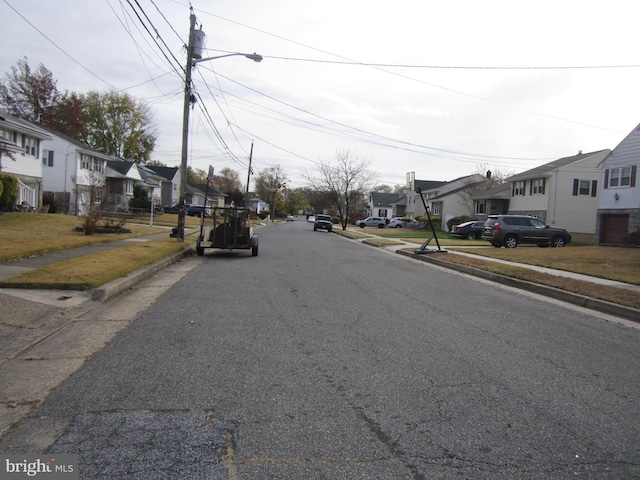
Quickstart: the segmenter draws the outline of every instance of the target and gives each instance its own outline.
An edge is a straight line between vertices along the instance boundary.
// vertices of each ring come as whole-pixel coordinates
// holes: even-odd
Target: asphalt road
[[[46,452],[80,454],[80,478],[147,479],[488,479],[639,478],[640,469],[640,330],[605,321],[600,316],[362,245],[313,228],[303,220],[261,228],[259,257],[244,251],[188,259],[199,264],[49,396],[31,417],[46,421],[53,444]]]

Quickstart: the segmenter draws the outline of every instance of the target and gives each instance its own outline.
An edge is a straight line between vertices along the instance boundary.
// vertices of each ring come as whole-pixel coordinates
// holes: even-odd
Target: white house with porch
[[[0,111],[0,143],[2,147],[0,151],[0,173],[12,174],[18,181],[19,189],[15,207],[26,210],[33,210],[42,206],[43,182],[43,163],[48,161],[48,151],[42,149],[43,141],[51,139],[51,135],[44,129],[32,123]]]

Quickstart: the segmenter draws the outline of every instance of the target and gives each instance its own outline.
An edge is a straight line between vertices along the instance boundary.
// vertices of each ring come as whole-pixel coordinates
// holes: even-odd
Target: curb
[[[579,306],[619,317],[636,322],[640,322],[640,309],[631,308],[605,301],[569,292],[563,290],[494,273],[467,266],[445,261],[429,255],[419,255],[401,250],[397,250],[395,253],[408,257],[447,268],[505,285],[529,291]]]
[[[190,247],[172,256],[168,257],[136,271],[127,276],[117,279],[91,291],[91,300],[100,302],[104,301],[129,289],[160,271],[169,265],[193,254],[195,250],[194,247]]]

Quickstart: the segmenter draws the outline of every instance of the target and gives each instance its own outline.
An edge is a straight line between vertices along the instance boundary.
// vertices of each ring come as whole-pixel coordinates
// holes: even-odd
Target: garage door
[[[618,215],[610,214],[608,215],[602,215],[601,220],[600,243],[615,244],[623,244],[628,236],[629,215]]]

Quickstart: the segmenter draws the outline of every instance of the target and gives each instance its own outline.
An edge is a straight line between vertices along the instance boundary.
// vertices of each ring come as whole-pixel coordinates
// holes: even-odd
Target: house
[[[564,228],[572,233],[573,241],[593,243],[596,230],[596,220],[599,201],[599,192],[598,183],[601,177],[601,172],[598,166],[611,151],[607,149],[588,153],[580,152],[576,155],[562,158],[508,178],[511,191],[508,214],[534,215],[550,225]]]
[[[157,209],[160,210],[163,205],[162,198],[162,185],[167,179],[158,174],[154,171],[145,166],[138,165],[138,169],[142,178],[144,188],[150,191],[150,198]]]
[[[136,163],[112,157],[113,159],[107,161],[107,167],[105,172],[106,192],[107,196],[106,205],[108,211],[119,212],[129,212],[129,203],[133,196],[133,189],[134,185],[143,183],[143,179]]]
[[[511,196],[511,186],[507,183],[503,183],[479,191],[471,196],[474,203],[473,208],[473,217],[479,220],[485,220],[490,215],[503,214],[507,214],[509,210],[509,203]]]
[[[597,210],[595,231],[597,244],[622,244],[626,242],[631,234],[640,232],[640,187],[637,176],[640,163],[640,124],[624,138],[602,161],[598,166],[601,170],[601,185],[599,202]]]
[[[45,195],[53,201],[56,211],[76,215],[83,215],[90,202],[95,200],[88,200],[93,195],[98,195],[98,202],[102,201],[102,189],[105,185],[105,176],[107,164],[111,157],[98,151],[79,141],[58,132],[48,129],[47,130],[51,137],[43,142],[43,159],[42,163],[43,179],[43,188]]]
[[[41,127],[3,112],[0,112],[0,157],[0,173],[12,174],[18,180],[19,190],[16,205],[26,209],[34,209],[42,206],[43,188],[43,163],[53,161],[53,156],[46,150],[41,149],[43,141],[51,139],[49,133]]]
[[[369,216],[384,218],[390,220],[394,217],[394,206],[402,197],[396,193],[389,193],[371,192],[369,195],[367,208]]]
[[[392,216],[399,216],[403,217],[416,218],[425,214],[424,208],[417,192],[426,192],[446,183],[445,181],[425,180],[415,180],[415,172],[408,172],[406,177],[407,181],[406,185],[408,189],[404,199],[400,199],[395,205],[395,210]]]
[[[224,207],[226,195],[220,191],[217,186],[210,184],[208,186],[205,184],[199,184],[195,185],[188,185],[187,190],[186,203],[194,205],[206,205],[210,207]],[[207,200],[205,203],[205,193]]]
[[[471,195],[482,189],[488,180],[485,176],[478,174],[467,175],[450,181],[441,183],[429,189],[422,189],[421,194],[428,206],[432,217],[440,218],[440,228],[445,231],[447,223],[450,219],[461,216],[472,216],[474,204]],[[421,199],[415,209],[416,216],[423,216],[427,214]]]
[[[179,167],[169,167],[149,165],[145,167],[154,172],[162,178],[161,187],[161,204],[166,207],[170,207],[178,204],[180,200],[180,183],[181,175]]]
[[[254,213],[259,214],[264,211],[268,211],[269,209],[269,204],[259,198],[255,197],[254,197],[250,199],[249,203],[249,207],[251,211],[252,212],[256,212]]]

